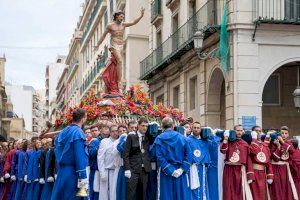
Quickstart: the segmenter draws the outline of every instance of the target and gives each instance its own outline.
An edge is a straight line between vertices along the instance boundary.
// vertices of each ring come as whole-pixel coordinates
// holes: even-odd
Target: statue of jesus
[[[140,12],[141,12],[140,16],[138,18],[131,22],[123,22],[125,16],[125,12],[119,11],[115,12],[113,16],[113,22],[109,23],[106,27],[101,37],[96,46],[97,49],[99,46],[103,41],[108,33],[112,34],[111,35],[111,52],[113,53],[117,63],[117,69],[118,85],[120,89],[122,85],[122,65],[124,52],[123,48],[125,43],[124,38],[124,32],[126,27],[128,27],[132,26],[136,24],[141,20],[144,15],[145,8],[141,8]]]

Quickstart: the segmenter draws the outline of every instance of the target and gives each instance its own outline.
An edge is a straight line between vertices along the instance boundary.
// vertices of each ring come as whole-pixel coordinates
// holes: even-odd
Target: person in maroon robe
[[[271,154],[268,145],[270,139],[269,135],[262,143],[261,136],[262,131],[260,127],[255,125],[252,129],[251,135],[252,137],[252,141],[250,147],[249,146],[251,160],[253,164],[254,176],[254,181],[250,185],[251,190],[252,194],[254,200],[259,200],[270,199],[267,197],[269,197],[267,189],[267,183],[272,185],[273,179],[273,171],[270,158]]]
[[[9,152],[6,154],[4,166],[3,171],[5,182],[4,189],[1,198],[1,200],[3,200],[7,199],[7,195],[10,190],[10,189],[12,182],[10,179],[10,172],[12,164],[13,157],[17,149],[17,145],[19,141],[14,141],[12,144],[11,142],[12,146],[8,148],[10,148]]]
[[[297,190],[298,196],[299,198],[300,190],[300,151],[298,147],[298,140],[296,139],[292,139],[291,142],[295,150],[293,154],[292,155],[290,163],[289,162],[291,169],[291,173]]]
[[[222,144],[220,148],[221,153],[226,154],[225,161],[223,176],[223,200],[245,200],[252,199],[251,191],[249,185],[254,179],[254,175],[253,168],[251,160],[249,156],[249,145],[245,141],[241,139],[244,132],[242,125],[236,125],[234,128],[236,139],[237,140],[228,142],[229,135],[229,131],[225,131],[224,135],[224,139]]]
[[[293,154],[295,150],[288,140],[289,132],[288,126],[282,126],[280,132],[280,136],[275,140],[273,144],[270,145],[271,159],[273,169],[274,179],[273,184],[269,185],[270,197],[273,200],[291,200],[298,199],[298,196],[293,179],[292,179],[289,162],[290,162],[291,156],[290,154]]]

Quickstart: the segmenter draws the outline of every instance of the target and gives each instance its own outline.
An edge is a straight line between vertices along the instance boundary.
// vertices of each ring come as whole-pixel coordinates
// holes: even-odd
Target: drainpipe
[[[232,39],[233,39],[233,60],[233,91],[234,99],[233,103],[234,113],[234,124],[238,124],[239,123],[238,118],[238,96],[237,83],[238,85],[237,76],[237,67],[238,69],[237,62],[237,48],[238,44],[237,41],[238,37],[238,33],[237,30],[232,30],[233,35]],[[229,11],[233,16],[236,12],[236,3],[233,1],[228,2],[234,4],[233,9],[234,9],[233,12]],[[234,17],[230,19],[233,19],[234,21],[235,17]],[[236,23],[234,22],[229,22],[232,23]],[[231,7],[229,6],[228,6],[229,8]]]

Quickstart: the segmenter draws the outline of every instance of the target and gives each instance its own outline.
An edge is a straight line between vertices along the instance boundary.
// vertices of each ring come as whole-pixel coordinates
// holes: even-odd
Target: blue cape
[[[57,163],[60,163],[64,155],[69,149],[71,146],[71,144],[73,141],[81,139],[86,140],[86,138],[83,131],[82,130],[79,126],[75,124],[71,124],[62,130],[58,135],[55,140],[55,144],[57,147],[56,154],[57,158],[56,156]]]

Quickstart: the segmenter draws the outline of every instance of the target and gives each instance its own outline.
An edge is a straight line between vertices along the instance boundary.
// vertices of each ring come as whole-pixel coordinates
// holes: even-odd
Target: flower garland
[[[164,107],[162,103],[157,104],[159,105],[154,105],[148,95],[143,89],[141,85],[135,85],[130,87],[128,91],[125,92],[123,98],[114,98],[110,99],[113,105],[101,105],[101,102],[104,100],[99,93],[99,95],[95,94],[92,90],[87,97],[83,98],[79,105],[73,108],[68,108],[66,112],[58,114],[55,123],[55,127],[59,127],[67,125],[72,122],[72,113],[74,109],[78,108],[82,108],[86,110],[87,114],[87,124],[91,124],[95,121],[101,116],[106,115],[111,117],[116,116],[131,116],[129,115],[145,116],[150,119],[155,120],[160,120],[167,116],[169,116],[176,120],[180,122],[184,119],[183,113],[178,109],[171,107]]]

